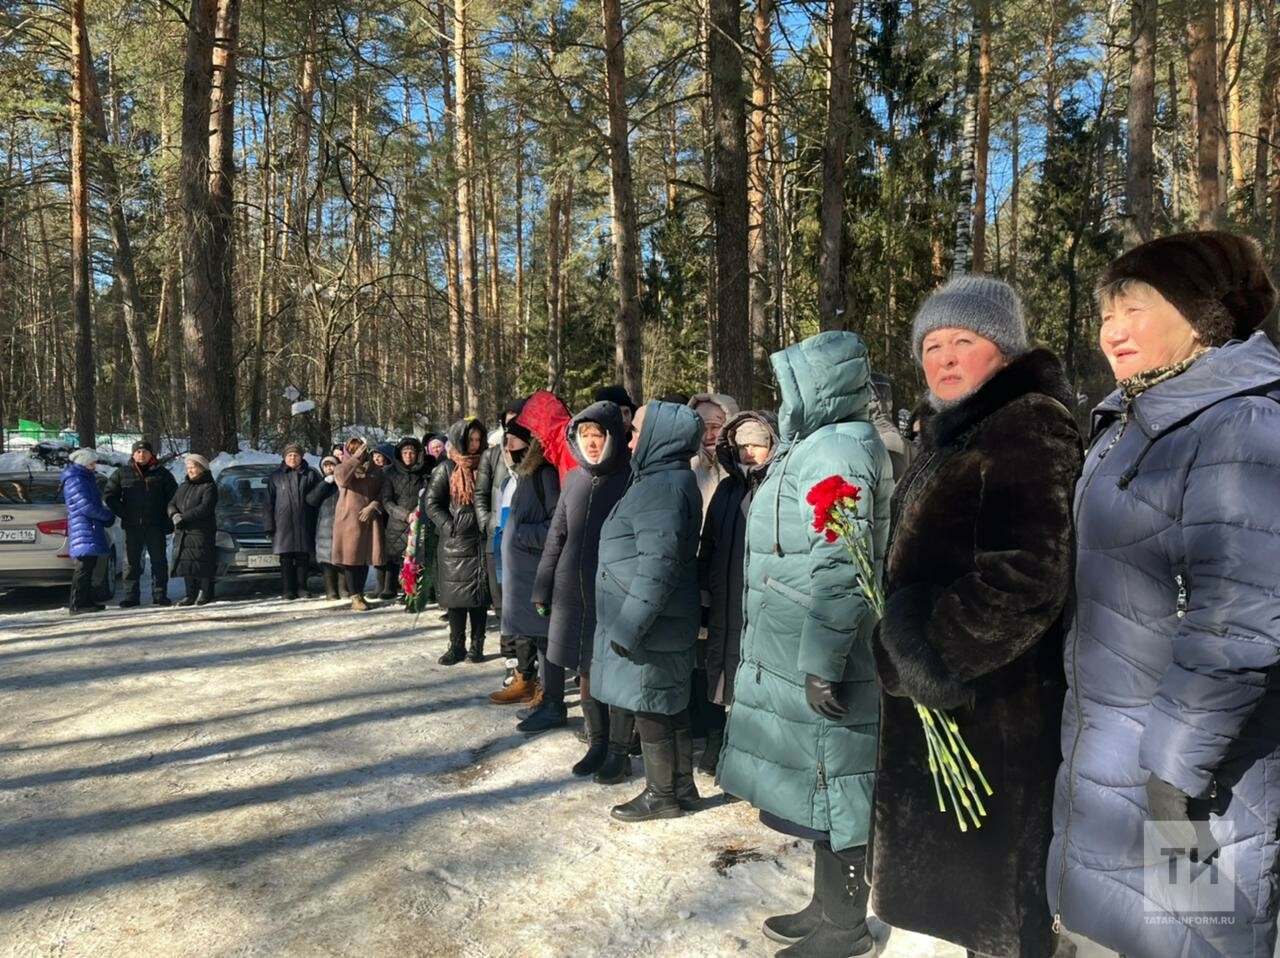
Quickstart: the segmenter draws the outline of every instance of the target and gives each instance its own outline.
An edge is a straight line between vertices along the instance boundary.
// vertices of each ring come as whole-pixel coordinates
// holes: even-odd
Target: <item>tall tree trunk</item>
[[[71,222],[72,298],[75,334],[75,357],[76,377],[74,395],[76,429],[80,446],[96,447],[96,378],[90,293],[91,280],[89,251],[87,167],[84,108],[88,89],[87,74],[92,68],[81,40],[85,37],[85,10],[83,0],[71,0],[71,88],[70,111],[71,135]]]
[[[216,284],[211,301],[213,346],[219,366],[215,392],[207,398],[215,406],[216,448],[233,452],[238,451],[238,414],[235,389],[236,375],[234,340],[234,259],[235,235],[234,186],[235,106],[240,0],[217,0],[211,61],[212,71],[209,106],[209,161],[208,188],[211,228],[208,252],[210,271]]]
[[[516,316],[517,348],[514,353],[516,363],[523,359],[528,347],[525,299],[524,248],[524,101],[518,101],[516,107],[514,191],[515,242],[514,289]]]
[[[1124,245],[1127,250],[1150,240],[1153,234],[1153,136],[1155,89],[1155,65],[1158,0],[1133,0],[1131,7],[1131,49],[1128,112],[1127,146],[1126,213],[1124,221]]]
[[[956,215],[956,227],[953,253],[952,276],[968,273],[972,267],[973,235],[974,182],[976,173],[978,94],[980,75],[979,65],[982,30],[979,7],[983,0],[975,0],[974,18],[969,43],[967,78],[963,106],[963,128],[960,161],[960,176]]]
[[[1260,228],[1265,222],[1268,191],[1269,158],[1273,147],[1280,147],[1280,7],[1273,5],[1263,11],[1263,22],[1266,26],[1267,43],[1258,93],[1258,120],[1255,150],[1253,195],[1254,203],[1254,219]],[[1271,171],[1271,177],[1280,178],[1280,170]]]
[[[466,410],[479,412],[481,402],[479,373],[480,345],[479,290],[477,280],[477,238],[471,120],[471,82],[469,65],[467,0],[455,0],[453,32],[456,106],[455,139],[455,160],[458,172],[457,191],[461,285],[461,307],[463,335],[465,400]]]
[[[990,0],[975,0],[975,16],[979,31],[978,82],[976,108],[976,126],[972,244],[972,270],[978,273],[986,272],[986,231],[988,164],[990,140],[992,67],[992,33]]]
[[[559,388],[562,372],[561,328],[562,324],[561,306],[562,302],[561,287],[562,252],[561,229],[562,216],[561,211],[562,199],[559,185],[553,180],[547,211],[547,291],[547,389],[554,392]],[[552,133],[551,159],[554,163],[558,158],[558,136]]]
[[[827,124],[823,151],[818,268],[820,326],[824,330],[845,329],[843,273],[844,213],[846,155],[849,147],[853,0],[830,0]]]
[[[1242,15],[1241,0],[1227,0],[1223,3],[1224,31],[1226,44],[1223,71],[1228,123],[1223,133],[1229,157],[1230,181],[1236,207],[1242,215],[1245,211],[1244,129],[1242,88],[1244,53],[1249,31],[1247,9]]]
[[[1189,45],[1189,78],[1195,103],[1197,196],[1198,220],[1200,228],[1213,228],[1220,225],[1222,208],[1220,192],[1219,156],[1221,129],[1217,61],[1217,31],[1216,0],[1191,0],[1190,18],[1187,26]]]
[[[631,396],[639,398],[643,393],[643,377],[638,278],[639,240],[630,161],[628,108],[625,97],[625,54],[620,0],[602,0],[602,18],[605,46],[605,67],[609,125],[610,191],[612,207],[611,236],[618,299],[615,314],[615,373]]]
[[[715,194],[715,255],[718,280],[717,291],[718,352],[712,363],[718,381],[711,385],[741,400],[744,405],[750,404],[752,394],[751,329],[748,311],[747,208],[747,154],[744,105],[745,97],[741,43],[741,0],[710,0],[708,50],[714,140],[712,189]]]
[[[465,375],[464,315],[459,290],[458,257],[459,253],[457,191],[453,187],[459,175],[456,163],[457,115],[451,80],[452,72],[450,57],[451,44],[448,26],[453,17],[446,7],[448,0],[440,0],[439,20],[442,97],[444,109],[446,155],[444,163],[450,186],[444,199],[446,300],[448,311],[448,350],[450,397],[450,420],[457,419],[467,411]]]
[[[772,0],[756,0],[753,16],[753,44],[755,57],[753,69],[752,104],[748,142],[748,218],[749,324],[752,348],[752,363],[754,376],[767,377],[768,305],[770,297],[767,212],[769,191],[769,175],[767,146],[768,116],[772,99]]]
[[[1009,264],[1008,269],[1009,282],[1016,287],[1019,267],[1020,189],[1021,166],[1020,161],[1020,124],[1018,114],[1015,110],[1012,117],[1010,143],[1012,172],[1010,194]]]
[[[148,346],[146,310],[138,284],[129,231],[123,208],[122,187],[109,149],[100,149],[95,157],[107,200],[110,233],[113,247],[113,260],[129,348],[140,432],[154,444],[159,442],[159,397],[156,387],[151,352]],[[110,137],[94,69],[85,70],[84,81],[85,107],[97,141],[104,147],[110,147]],[[82,21],[80,42],[84,63],[93,63],[86,27]]]

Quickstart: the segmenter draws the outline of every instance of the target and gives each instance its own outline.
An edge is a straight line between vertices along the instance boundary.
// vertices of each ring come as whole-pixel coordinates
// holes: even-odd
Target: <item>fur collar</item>
[[[953,446],[969,430],[1006,405],[1028,394],[1038,393],[1059,401],[1069,410],[1074,402],[1073,390],[1067,380],[1061,363],[1053,353],[1045,349],[1036,349],[1019,356],[995,374],[973,394],[958,404],[927,419],[923,427],[926,442],[935,447]]]
[[[518,477],[525,478],[532,476],[547,462],[542,443],[534,436],[515,471]]]

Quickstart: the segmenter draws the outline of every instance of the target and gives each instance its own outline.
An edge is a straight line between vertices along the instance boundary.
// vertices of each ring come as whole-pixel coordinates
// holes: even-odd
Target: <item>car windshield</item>
[[[260,510],[266,494],[266,485],[272,470],[248,472],[241,470],[224,470],[218,480],[218,502],[220,507],[231,508],[247,512]]]
[[[52,472],[41,472],[37,473],[0,474],[0,505],[23,505],[59,503],[63,501],[60,474]]]

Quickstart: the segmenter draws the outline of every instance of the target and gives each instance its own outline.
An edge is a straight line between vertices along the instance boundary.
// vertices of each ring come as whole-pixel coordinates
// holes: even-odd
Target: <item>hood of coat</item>
[[[692,408],[654,400],[647,403],[641,432],[631,464],[634,475],[640,476],[660,471],[689,467],[689,461],[701,444],[703,420]]]
[[[485,441],[487,432],[482,422],[473,418],[457,420],[448,428],[447,438],[450,449],[455,450],[460,454],[465,454],[466,444],[463,438],[468,431],[477,431],[481,439],[481,453],[486,448]]]
[[[1012,360],[972,394],[957,404],[924,420],[922,432],[926,442],[935,446],[946,446],[951,444],[971,427],[1014,400],[1031,393],[1042,394],[1058,401],[1070,410],[1074,404],[1074,392],[1056,355],[1045,349],[1034,349]]]
[[[689,399],[687,405],[692,409],[703,403],[713,403],[721,408],[724,413],[726,421],[739,413],[740,407],[734,398],[725,394],[707,392],[693,394]]]
[[[811,337],[771,356],[771,363],[780,388],[779,433],[783,443],[791,443],[805,438],[822,427],[833,423],[866,419],[872,393],[869,358],[865,344],[855,333],[841,331],[828,331]]]
[[[401,439],[394,447],[394,467],[398,470],[418,477],[428,470],[429,462],[421,441],[415,437],[409,436]],[[417,452],[417,460],[414,466],[406,466],[401,459],[401,453],[404,448],[414,448]]]
[[[1151,440],[1197,415],[1203,410],[1221,401],[1241,395],[1266,393],[1280,388],[1280,353],[1261,330],[1243,341],[1232,341],[1206,353],[1181,374],[1147,389],[1133,403],[1134,418]],[[1093,412],[1092,434],[1096,434],[1124,411],[1125,405],[1118,389],[1105,399]]]
[[[535,434],[530,442],[514,472],[519,478],[526,478],[534,475],[539,469],[548,464],[543,445]]]
[[[610,401],[600,401],[592,404],[574,416],[565,429],[566,442],[569,450],[581,468],[595,476],[609,475],[623,468],[629,467],[631,455],[627,442],[627,433],[619,406]],[[584,422],[592,422],[601,426],[607,437],[604,453],[599,463],[590,464],[580,450],[577,439],[577,427]]]
[[[716,445],[716,453],[720,465],[732,475],[745,475],[753,481],[761,481],[767,472],[770,460],[760,464],[743,467],[739,460],[735,437],[738,427],[747,422],[754,422],[766,427],[772,438],[772,448],[775,453],[780,443],[777,425],[777,418],[772,412],[766,411],[748,410],[731,417],[719,434]]]
[[[562,479],[566,473],[577,466],[577,462],[568,449],[565,436],[565,428],[571,418],[569,411],[562,400],[553,393],[546,390],[533,393],[526,401],[516,421],[530,431],[541,443],[546,460],[556,467]]]

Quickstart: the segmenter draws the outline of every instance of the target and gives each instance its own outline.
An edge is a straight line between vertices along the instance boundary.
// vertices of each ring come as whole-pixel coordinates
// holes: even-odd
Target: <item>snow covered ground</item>
[[[516,709],[487,703],[502,674],[501,660],[443,668],[444,626],[434,608],[416,618],[390,605],[359,615],[336,602],[243,598],[196,609],[142,607],[74,618],[38,602],[0,600],[0,955],[186,956],[333,955],[388,956],[767,956],[778,949],[758,932],[765,916],[803,906],[810,888],[811,849],[763,828],[745,804],[720,804],[677,820],[626,826],[609,819],[609,805],[631,798],[643,781],[603,788],[568,772],[583,750],[572,729],[528,739],[514,730]],[[952,946],[895,930],[880,953],[886,956],[963,956]],[[711,781],[698,774],[704,795],[719,794]]]

